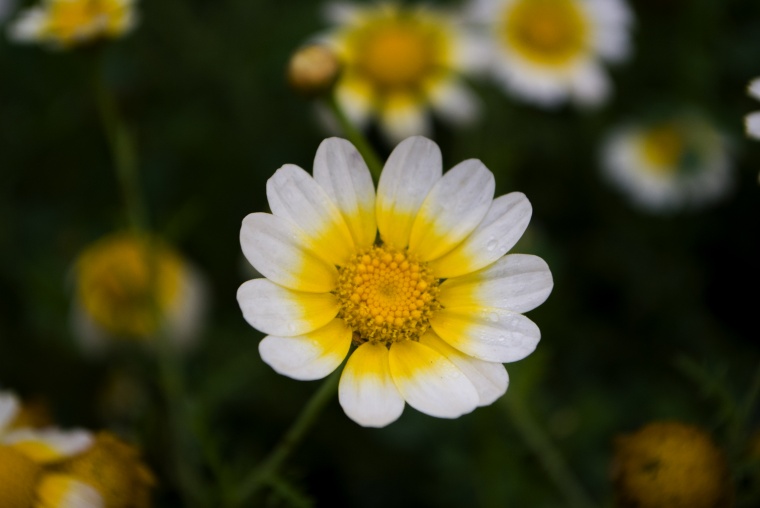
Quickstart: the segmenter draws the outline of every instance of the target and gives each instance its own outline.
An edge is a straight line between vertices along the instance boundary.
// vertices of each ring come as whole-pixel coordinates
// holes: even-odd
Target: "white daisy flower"
[[[12,40],[22,43],[41,43],[57,48],[67,48],[101,38],[119,38],[133,29],[136,23],[135,0],[43,0],[42,5],[30,8],[20,14],[19,18],[11,25],[9,35]]]
[[[248,260],[266,278],[245,282],[238,291],[238,301],[248,324],[269,335],[258,346],[263,360],[278,372],[301,381],[326,377],[350,354],[339,384],[339,400],[347,416],[363,426],[383,427],[399,418],[406,404],[435,417],[454,418],[495,401],[507,390],[508,376],[502,363],[519,360],[533,352],[541,336],[538,327],[522,314],[542,304],[554,287],[550,270],[542,259],[533,255],[507,254],[526,229],[533,209],[524,194],[515,192],[494,199],[495,177],[478,159],[465,160],[443,175],[439,146],[425,137],[410,137],[398,145],[387,160],[376,194],[368,168],[352,144],[342,139],[328,138],[318,148],[314,163],[314,177],[295,165],[284,165],[267,182],[267,196],[272,213],[252,213],[244,219],[240,235],[242,249]]]
[[[180,349],[188,349],[194,345],[204,324],[207,305],[206,285],[197,270],[166,244],[155,239],[125,232],[109,235],[88,246],[78,257],[74,270],[76,293],[72,310],[72,321],[75,335],[87,352],[99,353],[121,340],[153,343],[160,334],[164,334]]]
[[[329,5],[328,16],[336,26],[322,41],[332,48],[340,58],[343,69],[335,90],[337,100],[351,120],[358,125],[365,125],[372,116],[376,118],[382,131],[395,143],[413,134],[428,134],[431,130],[431,109],[445,120],[458,124],[469,124],[479,115],[480,102],[463,81],[463,74],[476,71],[486,65],[488,48],[466,31],[457,17],[428,7],[406,7],[393,4],[383,4],[368,6],[354,6],[340,3]]]
[[[104,506],[103,500],[98,492],[92,487],[69,475],[57,472],[49,466],[83,453],[92,446],[93,439],[90,433],[82,430],[64,431],[52,427],[40,430],[24,429],[14,429],[12,425],[20,409],[19,400],[13,393],[0,391],[0,483],[3,506],[38,508],[99,508]]]
[[[760,139],[760,111],[757,111],[750,114],[745,117],[745,126],[747,135],[753,138]],[[760,78],[757,78],[750,83],[748,87],[748,92],[750,96],[760,101]]]
[[[611,86],[609,78],[603,67],[603,62],[619,62],[626,59],[630,52],[630,31],[633,18],[625,0],[472,0],[472,16],[474,20],[490,27],[493,56],[492,73],[508,92],[544,107],[552,107],[571,99],[581,106],[595,106],[605,101],[610,94]]]
[[[636,204],[651,211],[666,211],[702,205],[717,200],[727,192],[731,183],[731,161],[727,141],[712,125],[694,116],[683,116],[651,124],[630,124],[616,130],[607,138],[602,151],[602,166],[606,176]]]

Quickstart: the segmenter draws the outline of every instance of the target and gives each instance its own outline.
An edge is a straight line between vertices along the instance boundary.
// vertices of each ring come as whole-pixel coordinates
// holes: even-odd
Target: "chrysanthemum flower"
[[[460,20],[451,15],[426,7],[404,7],[393,4],[383,4],[371,6],[352,6],[345,4],[333,4],[328,12],[331,21],[337,25],[324,42],[335,50],[342,62],[343,70],[335,91],[338,102],[353,122],[362,126],[372,117],[376,117],[383,132],[392,140],[397,142],[410,135],[430,133],[431,127],[430,108],[446,120],[456,123],[468,123],[477,117],[479,103],[462,80],[462,73],[475,71],[485,63],[487,48],[477,43],[477,39],[465,32]]]
[[[697,427],[677,422],[655,422],[647,425],[632,434],[617,439],[612,473],[616,496],[615,507],[622,508],[727,508],[733,505],[733,491],[725,457],[705,432]]]
[[[57,48],[66,48],[103,38],[119,38],[131,30],[135,25],[136,18],[134,0],[43,0],[43,4],[24,11],[10,28],[10,35],[13,40],[20,42],[42,43]]]
[[[653,123],[627,125],[614,131],[605,142],[602,151],[602,165],[606,176],[638,205],[649,210],[658,212],[702,205],[718,199],[728,191],[731,181],[731,161],[727,141],[712,125],[697,117],[690,115],[677,117]]]
[[[204,285],[195,269],[166,244],[155,238],[124,232],[104,237],[86,248],[79,256],[75,264],[76,295],[73,311],[74,332],[87,348],[99,350],[116,340],[150,341],[163,333],[181,347],[191,346],[200,330],[206,304]]]
[[[760,111],[758,111],[745,116],[745,124],[747,135],[756,139],[760,139]],[[748,87],[748,91],[751,97],[760,100],[760,78],[757,78],[750,83]]]
[[[554,106],[570,99],[583,106],[592,106],[602,103],[609,95],[611,87],[602,62],[618,62],[626,59],[630,52],[630,27],[632,23],[632,14],[623,0],[472,0],[473,19],[490,27],[494,59],[491,70],[508,92],[542,106]]]
[[[84,452],[92,445],[92,437],[87,431],[78,430],[65,432],[52,427],[41,430],[23,429],[11,429],[10,425],[17,417],[20,407],[20,401],[10,392],[0,392],[0,505],[9,508],[93,508],[104,507],[103,500],[95,488],[63,472],[56,469],[61,462]]]
[[[293,165],[282,166],[266,184],[271,213],[252,213],[243,220],[240,243],[249,262],[266,277],[245,282],[238,291],[238,300],[247,322],[268,335],[260,344],[261,357],[279,373],[301,380],[320,379],[337,368],[355,345],[340,378],[339,400],[347,415],[361,425],[381,427],[399,418],[406,402],[419,411],[438,417],[454,418],[494,401],[506,391],[509,377],[502,363],[522,359],[533,351],[541,337],[537,325],[521,314],[538,306],[547,298],[554,284],[547,264],[535,255],[507,254],[527,227],[532,209],[526,197],[517,191],[494,199],[494,175],[477,159],[465,160],[443,175],[439,146],[425,137],[411,137],[399,144],[390,156],[381,175],[376,195],[369,171],[357,150],[348,141],[330,137],[319,146],[314,163],[314,176]]]
[[[153,475],[140,458],[139,451],[108,432],[101,432],[96,437],[92,446],[85,452],[61,464],[58,470],[94,488],[102,497],[104,508],[147,508],[151,505],[150,498],[155,481]]]

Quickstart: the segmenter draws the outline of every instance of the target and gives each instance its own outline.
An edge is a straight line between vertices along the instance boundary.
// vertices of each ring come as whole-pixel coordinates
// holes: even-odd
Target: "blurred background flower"
[[[681,114],[662,119],[614,128],[604,143],[602,151],[602,161],[604,173],[633,203],[649,211],[662,212],[699,207],[723,197],[732,185],[732,160],[727,139],[706,120],[692,114]]]
[[[760,111],[749,114],[745,118],[745,123],[747,134],[756,139],[760,139]],[[760,101],[760,78],[757,78],[750,83],[748,87],[748,92],[751,97]]]

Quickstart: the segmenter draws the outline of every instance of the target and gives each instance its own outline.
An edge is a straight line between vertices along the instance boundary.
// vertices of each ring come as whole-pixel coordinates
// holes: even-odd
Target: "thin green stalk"
[[[364,159],[376,183],[378,182],[383,168],[383,165],[374,149],[371,146],[364,135],[350,121],[336,99],[334,94],[330,94],[326,100],[331,110],[335,116],[348,140],[352,142]]]
[[[521,435],[523,439],[538,459],[559,490],[566,499],[568,506],[576,508],[592,508],[596,505],[587,494],[584,489],[574,476],[558,450],[554,446],[548,436],[544,433],[536,420],[532,417],[524,403],[519,397],[508,395],[502,399],[501,405],[507,412],[516,429]]]
[[[318,391],[311,398],[299,416],[274,449],[244,480],[238,490],[232,504],[234,506],[246,505],[262,488],[271,483],[285,462],[295,450],[314,424],[324,408],[335,394],[340,376],[340,369],[336,369],[322,384]]]

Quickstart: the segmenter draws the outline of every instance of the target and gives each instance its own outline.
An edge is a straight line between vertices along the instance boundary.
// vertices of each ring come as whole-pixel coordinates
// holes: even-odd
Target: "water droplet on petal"
[[[497,239],[493,238],[487,242],[487,246],[486,247],[489,252],[494,250],[498,247],[498,243]]]

